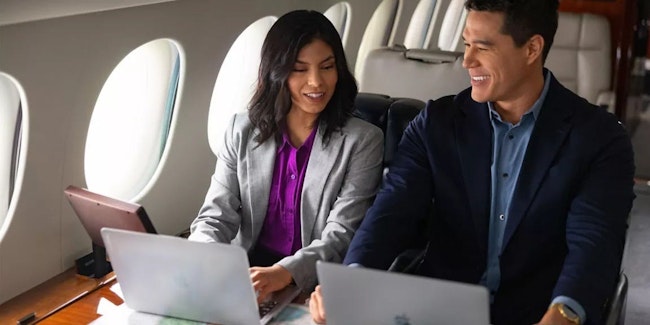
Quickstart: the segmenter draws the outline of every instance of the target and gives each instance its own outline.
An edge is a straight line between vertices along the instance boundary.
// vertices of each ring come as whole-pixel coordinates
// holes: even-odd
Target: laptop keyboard
[[[278,303],[277,301],[271,300],[270,301],[266,301],[259,304],[259,313],[260,317],[264,316],[265,315],[275,307]]]

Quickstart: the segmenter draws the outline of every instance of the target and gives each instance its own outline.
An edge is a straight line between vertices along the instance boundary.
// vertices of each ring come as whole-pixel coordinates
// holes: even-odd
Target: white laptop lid
[[[189,241],[184,238],[128,231],[109,228],[103,228],[101,232],[108,254],[128,307],[138,311],[204,322],[222,324],[260,324],[259,312],[248,270],[248,260],[245,250],[239,246],[217,243],[202,243]]]
[[[489,297],[487,289],[482,286],[403,274],[323,262],[319,261],[317,265],[318,278],[321,286],[328,325],[371,324],[409,325],[430,324],[489,324]]]

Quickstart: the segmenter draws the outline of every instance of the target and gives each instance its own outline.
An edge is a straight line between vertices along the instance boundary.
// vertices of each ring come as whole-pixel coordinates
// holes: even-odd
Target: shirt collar
[[[545,99],[548,92],[549,87],[550,83],[550,70],[545,69],[544,77],[545,81],[544,82],[544,86],[539,98],[535,102],[526,112],[524,116],[532,113],[534,120],[536,120],[538,116]],[[488,102],[488,106],[491,113],[491,118],[493,119],[495,118],[501,121],[501,117],[500,116],[494,107],[494,102]]]
[[[285,149],[293,148],[287,131],[287,130],[286,126],[283,130],[282,135],[282,141],[277,151],[278,153]],[[305,141],[300,147],[295,149],[299,150],[304,147],[311,147],[313,144],[315,137],[316,134],[318,130],[318,122],[308,137]]]

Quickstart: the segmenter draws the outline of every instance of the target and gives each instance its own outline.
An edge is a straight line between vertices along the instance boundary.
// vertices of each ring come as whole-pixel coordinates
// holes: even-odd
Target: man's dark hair
[[[292,105],[291,96],[287,81],[302,48],[317,39],[321,40],[330,46],[333,52],[337,74],[337,83],[332,97],[323,111],[319,114],[319,121],[324,121],[326,125],[324,136],[326,138],[334,131],[342,128],[352,114],[354,101],[358,92],[356,82],[349,69],[339,34],[330,21],[321,13],[309,10],[296,10],[281,16],[270,29],[263,44],[261,52],[261,59],[256,90],[250,102],[249,109],[250,120],[260,132],[255,139],[259,144],[273,136],[280,137],[282,131],[282,127],[286,122],[286,117]]]
[[[498,12],[504,13],[504,21],[501,32],[512,37],[516,46],[519,47],[523,46],[533,35],[538,34],[542,36],[544,40],[544,46],[542,56],[542,62],[545,62],[546,58],[551,47],[558,24],[558,14],[559,0],[466,0],[465,7],[469,10],[479,11]]]

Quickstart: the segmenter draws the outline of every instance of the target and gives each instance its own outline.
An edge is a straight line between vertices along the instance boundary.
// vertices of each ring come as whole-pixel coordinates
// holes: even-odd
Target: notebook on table
[[[239,246],[219,243],[207,243],[193,242],[183,238],[164,235],[160,235],[109,228],[102,228],[101,234],[127,306],[137,311],[215,324],[266,324],[299,294],[299,288],[291,286],[274,294],[263,306],[258,306],[248,269],[249,265],[245,250]]]
[[[482,286],[390,272],[358,267],[354,267],[318,261],[317,266],[318,277],[321,287],[328,325],[357,324],[388,324],[392,325],[441,324],[489,324],[489,295],[487,289]]]

